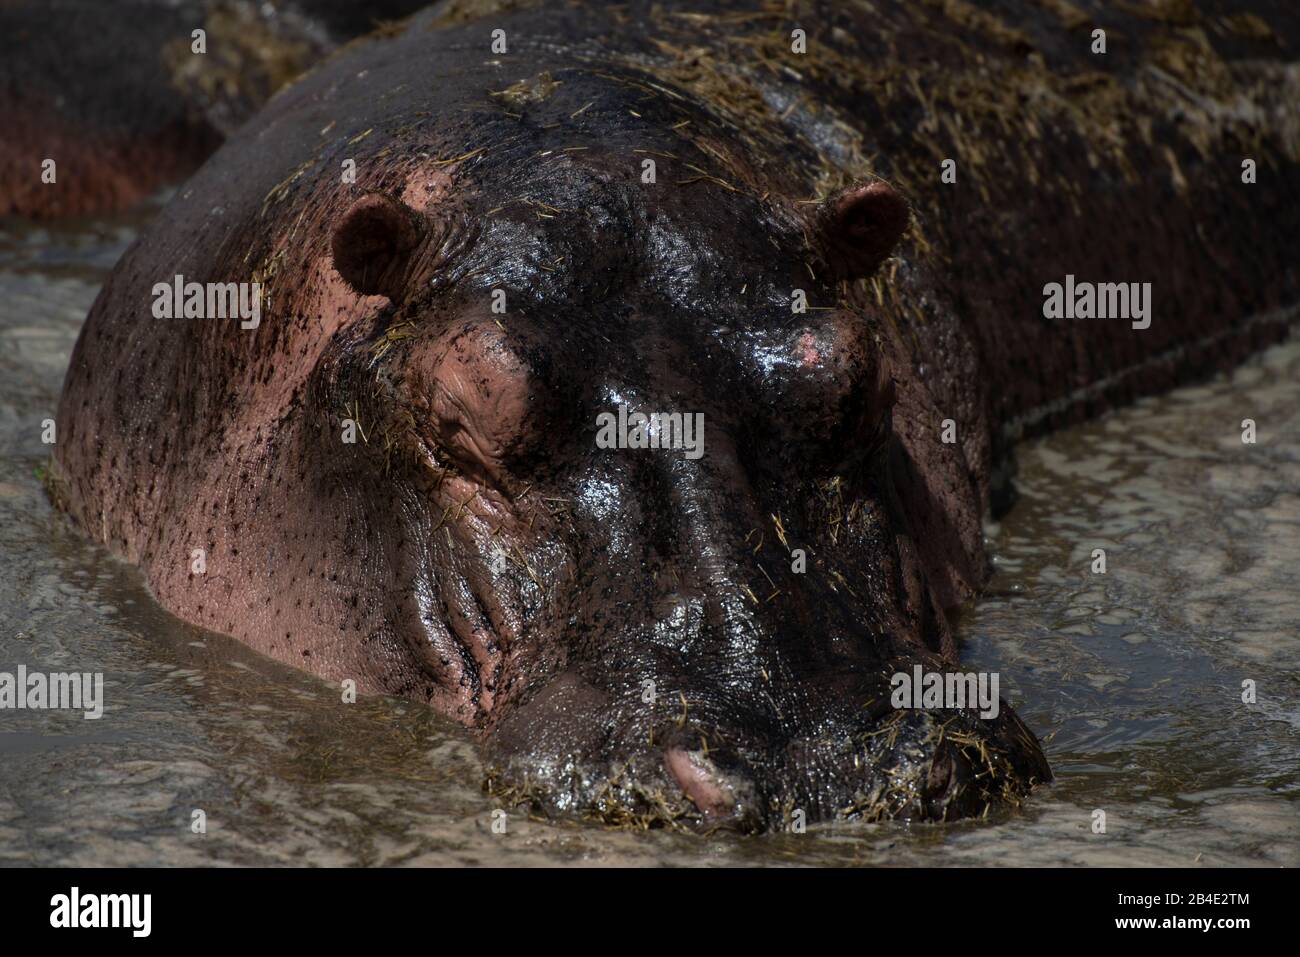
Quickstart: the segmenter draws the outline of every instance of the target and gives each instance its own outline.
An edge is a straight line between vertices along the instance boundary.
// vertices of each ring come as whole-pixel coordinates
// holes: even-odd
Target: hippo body
[[[953,818],[1014,800],[1051,774],[1035,738],[1005,704],[996,716],[890,707],[892,674],[959,667],[947,613],[974,595],[989,574],[981,533],[1013,440],[1225,366],[1287,333],[1298,291],[1296,66],[1278,59],[1298,38],[1262,15],[1245,22],[1185,2],[1174,19],[1005,0],[990,14],[959,2],[561,7],[439,5],[343,53],[279,94],[182,188],[110,276],[87,320],[64,385],[51,494],[88,533],[143,570],[158,601],[177,615],[328,679],[430,703],[481,737],[501,796],[618,823],[701,822],[775,828],[800,809],[810,818]],[[598,446],[597,421],[619,411],[703,414],[704,453]],[[260,284],[259,320],[156,318],[157,288],[183,282]],[[1148,318],[1045,316],[1045,287],[1071,283],[1150,283]],[[1089,52],[1093,25],[1111,31],[1110,53]]]

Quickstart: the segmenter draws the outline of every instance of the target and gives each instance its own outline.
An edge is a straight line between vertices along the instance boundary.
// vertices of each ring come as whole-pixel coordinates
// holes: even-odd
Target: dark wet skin
[[[953,310],[949,296],[959,272],[937,270],[900,190],[865,171],[826,114],[792,112],[789,126],[731,89],[698,78],[700,55],[656,67],[650,42],[624,25],[569,10],[446,25],[435,11],[398,37],[360,46],[281,95],[197,174],[118,269],[89,317],[64,389],[54,495],[86,530],[145,569],[158,600],[179,615],[329,678],[427,702],[475,731],[493,768],[488,786],[499,801],[619,824],[777,829],[796,819],[952,819],[1012,805],[1051,775],[1039,743],[1004,701],[995,720],[966,709],[915,712],[891,707],[889,677],[912,667],[958,671],[958,649],[946,616],[984,582],[981,530],[999,424],[1167,343],[1168,326],[1091,351],[1060,335],[1028,381],[1010,386],[1020,340],[994,353],[979,344],[1006,332],[1005,311]],[[218,322],[164,324],[148,317],[150,285],[179,272],[202,281],[265,281],[270,302],[255,335]],[[597,415],[630,409],[704,415],[704,454],[596,447]],[[969,258],[969,290],[996,290],[1005,249],[981,239],[943,246]],[[1039,236],[1008,233],[1022,268],[1056,269]],[[1108,248],[1081,242],[1092,222],[1065,228],[1070,247],[1109,269]],[[1186,313],[1186,331],[1241,319],[1220,304]],[[662,34],[677,44],[720,40],[683,20]],[[518,59],[490,57],[487,32],[505,24]],[[194,546],[208,549],[209,574],[187,572]],[[361,424],[365,441],[340,442],[344,419]],[[959,422],[957,445],[938,438],[947,416]],[[1183,266],[1198,252],[1168,247],[1162,257]],[[357,183],[340,182],[342,160],[356,159]],[[640,181],[647,157],[658,162],[656,183]],[[793,312],[794,290],[804,290],[810,309]]]

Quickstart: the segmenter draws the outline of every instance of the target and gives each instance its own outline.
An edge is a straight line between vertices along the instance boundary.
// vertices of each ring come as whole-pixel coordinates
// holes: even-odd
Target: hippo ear
[[[869,184],[853,186],[831,197],[822,205],[819,225],[825,258],[840,278],[852,279],[870,276],[890,254],[909,225],[910,211],[906,202],[894,189],[884,182],[874,182]]]
[[[396,303],[405,298],[411,262],[426,231],[424,219],[407,205],[382,193],[369,193],[354,201],[335,226],[332,237],[332,256],[335,269],[354,290],[363,295],[385,295]]]

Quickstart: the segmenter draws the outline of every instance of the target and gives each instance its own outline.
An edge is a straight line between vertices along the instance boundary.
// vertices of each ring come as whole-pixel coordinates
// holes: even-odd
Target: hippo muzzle
[[[1036,742],[1003,703],[992,721],[974,706],[946,711],[895,709],[892,677],[921,665],[928,671],[951,671],[946,626],[931,603],[909,544],[897,534],[889,484],[891,449],[886,424],[845,478],[780,482],[729,438],[740,423],[711,408],[704,413],[706,454],[694,462],[681,453],[626,452],[598,457],[572,507],[588,521],[574,554],[600,557],[577,565],[563,667],[493,727],[488,751],[499,770],[492,786],[553,811],[572,810],[618,824],[681,821],[755,829],[843,817],[937,819],[983,813],[1049,776]]]

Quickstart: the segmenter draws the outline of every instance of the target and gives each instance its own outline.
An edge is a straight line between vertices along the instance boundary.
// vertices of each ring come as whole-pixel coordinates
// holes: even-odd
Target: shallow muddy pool
[[[336,689],[171,618],[153,604],[137,573],[86,542],[50,508],[40,485],[42,420],[53,417],[66,359],[98,285],[140,226],[141,217],[47,229],[0,224],[0,670],[104,672],[106,706],[101,720],[85,721],[80,712],[0,710],[0,864],[81,864],[926,864],[1298,865],[1300,856],[1300,341],[1278,346],[1227,377],[1168,395],[1019,448],[1016,507],[988,531],[998,569],[987,596],[960,619],[968,666],[1001,673],[1001,692],[1044,740],[1057,780],[1012,814],[953,825],[846,825],[761,837],[623,832],[510,817],[506,834],[492,833],[493,801],[481,792],[482,768],[465,733],[425,708],[387,698],[342,705]],[[1257,421],[1258,443],[1242,444],[1241,419]],[[207,834],[190,831],[195,809],[206,814]],[[1254,681],[1258,701],[1242,703],[1242,682]],[[1106,573],[1092,572],[1097,548],[1106,550]],[[1105,834],[1092,830],[1096,811],[1105,811]]]

